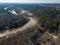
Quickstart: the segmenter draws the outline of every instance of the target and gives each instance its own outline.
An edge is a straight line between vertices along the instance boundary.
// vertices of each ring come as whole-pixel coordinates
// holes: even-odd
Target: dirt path
[[[35,19],[31,17],[26,17],[30,19],[30,21],[24,25],[24,26],[20,28],[20,27],[16,29],[14,29],[11,31],[8,30],[3,33],[0,33],[0,37],[4,37],[4,36],[8,37],[9,35],[10,33],[10,35],[13,34],[18,33],[16,32],[23,31],[25,29],[29,28],[37,24],[37,21]]]

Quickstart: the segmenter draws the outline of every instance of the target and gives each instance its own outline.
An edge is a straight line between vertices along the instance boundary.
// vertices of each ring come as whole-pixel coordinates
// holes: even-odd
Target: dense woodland
[[[38,20],[39,25],[44,28],[48,30],[50,32],[54,32],[58,33],[60,29],[60,10],[59,12],[60,8],[60,5],[58,4],[55,5],[51,4],[46,4],[46,6],[39,4],[41,5],[37,4],[35,5],[34,4],[28,5],[30,6],[26,5],[26,6],[27,7],[23,8],[31,12]],[[56,7],[57,5],[57,9]]]
[[[49,32],[53,32],[56,31],[57,32],[59,30],[60,26],[60,11],[56,10],[56,8],[54,7],[48,7],[44,6],[46,7],[35,8],[31,11],[33,14],[38,20],[40,26],[42,26],[42,27],[47,29],[51,31]]]
[[[0,9],[0,30],[2,31],[10,28],[10,29],[19,27],[20,25],[20,27],[27,23],[29,19],[27,19],[21,15],[20,14],[18,15],[12,14],[9,12],[7,11],[9,10]]]

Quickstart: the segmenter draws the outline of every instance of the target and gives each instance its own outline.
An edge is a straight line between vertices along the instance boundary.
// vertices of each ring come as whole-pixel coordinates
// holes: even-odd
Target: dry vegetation
[[[32,38],[36,38],[34,37],[37,31],[38,33],[38,30],[36,30],[36,27],[31,27],[33,28],[26,29],[26,30],[21,32],[17,32],[17,34],[11,35],[8,37],[7,36],[1,39],[0,40],[0,45],[33,45],[35,44],[31,41],[34,40],[34,41],[36,40]]]

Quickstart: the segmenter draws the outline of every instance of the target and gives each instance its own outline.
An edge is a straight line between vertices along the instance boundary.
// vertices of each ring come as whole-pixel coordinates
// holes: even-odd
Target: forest
[[[59,8],[60,5],[56,4],[53,5],[53,4],[48,5],[50,4],[45,4],[47,6],[42,6],[43,4],[40,4],[40,7],[39,4],[33,5],[35,4],[31,4],[31,5],[28,6],[28,5],[25,6],[27,7],[23,8],[29,11],[33,14],[34,18],[35,16],[36,18],[37,19],[40,26],[46,29],[50,32],[54,33],[55,31],[56,33],[60,32],[59,29],[60,31],[60,6]]]
[[[4,9],[0,7],[1,8],[0,11],[0,31],[5,31],[3,30],[10,29],[20,27],[27,23],[27,22],[30,20],[26,18],[19,14],[18,15],[12,14],[9,12],[7,11],[9,10],[4,10]]]
[[[58,9],[57,11],[55,7],[50,7],[44,6],[46,7],[42,7],[38,8],[40,7],[36,8],[38,7],[35,8],[31,11],[36,18],[38,19],[39,25],[46,29],[48,29],[48,31],[53,32],[58,32],[59,31],[60,23],[60,11]]]
[[[35,4],[35,5],[31,4],[29,5],[29,4],[26,5],[26,4],[25,5],[23,4],[23,5],[16,5],[17,7],[20,7],[23,8],[24,10],[26,10],[32,13],[33,15],[37,19],[39,26],[41,26],[43,28],[47,30],[41,30],[41,29],[38,29],[37,25],[34,25],[33,27],[30,27],[30,28],[26,29],[24,31],[21,31],[20,32],[19,31],[16,33],[11,35],[8,35],[1,38],[0,38],[0,45],[41,45],[41,42],[37,44],[37,40],[39,38],[40,39],[42,36],[44,36],[43,38],[43,41],[42,41],[42,39],[38,41],[41,41],[44,42],[44,45],[47,42],[49,43],[50,42],[55,43],[50,45],[55,45],[56,44],[58,45],[57,43],[59,42],[56,42],[56,40],[53,39],[53,38],[50,38],[51,36],[48,36],[48,34],[46,34],[45,32],[48,32],[49,34],[56,34],[58,36],[57,33],[59,33],[60,34],[60,11],[59,10],[57,10],[57,8],[54,6],[53,7],[50,7],[50,6],[40,6],[40,5],[37,5]],[[19,15],[14,15],[6,11],[4,11],[2,10],[2,14],[3,12],[6,12],[2,15],[0,14],[0,30],[5,30],[8,27],[9,29],[16,28],[20,26],[20,27],[22,26],[25,24],[30,20],[25,18],[25,17],[19,14]],[[57,41],[59,41],[59,37]],[[15,6],[12,7],[14,8]],[[9,6],[9,5],[7,4]],[[19,9],[17,8],[17,9]],[[46,31],[44,32],[44,31]],[[44,39],[46,39],[44,40]],[[16,9],[16,8],[15,8]],[[1,10],[1,9],[0,9]],[[46,34],[46,35],[45,34]],[[44,35],[45,35],[45,36]],[[55,36],[55,35],[54,35]],[[60,36],[60,35],[59,35]],[[8,36],[8,37],[7,37]],[[53,40],[52,40],[53,39]],[[60,43],[59,44],[60,44]]]

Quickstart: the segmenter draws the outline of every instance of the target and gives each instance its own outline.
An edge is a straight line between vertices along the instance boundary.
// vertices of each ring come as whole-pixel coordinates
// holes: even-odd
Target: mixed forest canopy
[[[27,19],[21,15],[20,14],[16,15],[9,12],[7,11],[9,10],[4,10],[4,7],[0,7],[0,28],[1,32],[3,30],[9,29],[10,27],[10,29],[19,27],[20,25],[20,27],[27,23],[29,19]]]
[[[51,31],[49,32],[53,32],[56,31],[57,32],[60,28],[60,5],[58,4],[44,4],[46,5],[40,4],[35,4],[37,5],[32,4],[30,5],[25,5],[25,8],[23,9],[30,11],[38,20],[40,26],[42,26],[42,27],[47,29]]]
[[[48,29],[53,32],[56,30],[58,31],[60,26],[60,11],[58,10],[54,7],[50,7],[44,6],[46,7],[42,6],[44,7],[37,7],[39,8],[36,7],[31,11],[36,18],[38,19],[39,25],[47,29]]]
[[[52,4],[49,5],[49,4],[48,5],[46,4],[46,6],[43,6],[42,4],[5,4],[4,6],[2,3],[0,11],[2,14],[3,12],[7,12],[5,10],[3,10],[3,7],[5,7],[5,5],[6,5],[6,8],[8,6],[8,7],[13,9],[16,10],[17,13],[18,13],[19,9],[21,9],[21,8],[28,11],[31,12],[38,20],[40,26],[44,27],[44,28],[50,29],[50,30],[55,30],[55,29],[58,30],[59,27],[60,27],[60,21],[59,20],[60,19],[60,11],[59,10],[60,10],[59,5],[52,5]],[[21,17],[20,15],[19,16],[14,15],[14,16],[12,15],[13,17],[16,17],[16,18],[20,16]],[[11,14],[8,13],[6,14],[8,16],[9,15],[10,16]],[[57,6],[58,8],[55,7]],[[20,8],[18,8],[19,6]],[[59,9],[58,11],[57,9]],[[11,5],[11,6],[8,5]],[[13,8],[16,7],[16,8]],[[24,18],[22,19],[23,20]],[[13,22],[15,22],[13,21]],[[11,7],[12,6],[12,7]],[[17,9],[16,8],[17,8]],[[15,19],[14,19],[15,20]],[[9,22],[9,21],[8,21]],[[2,26],[2,25],[1,25]],[[53,32],[54,32],[54,31]]]

